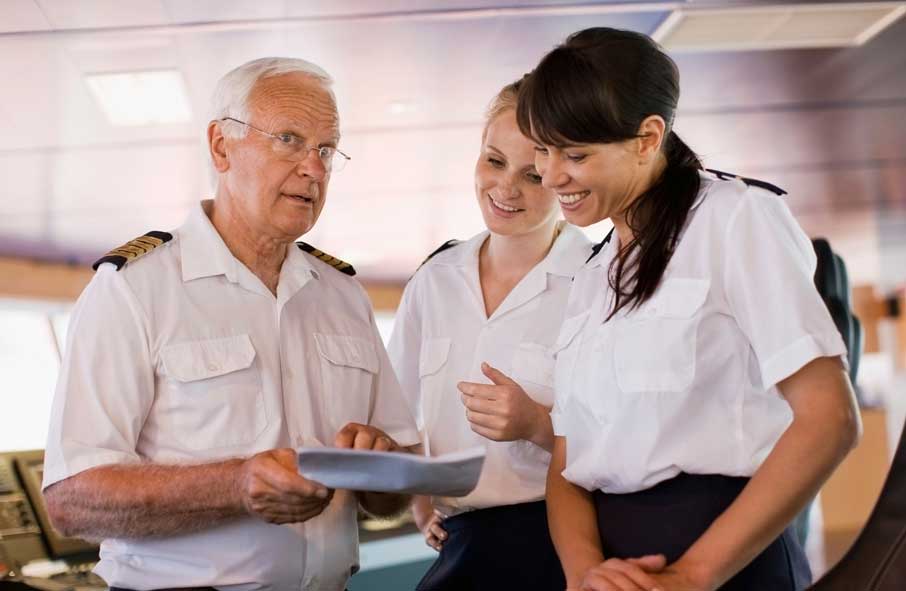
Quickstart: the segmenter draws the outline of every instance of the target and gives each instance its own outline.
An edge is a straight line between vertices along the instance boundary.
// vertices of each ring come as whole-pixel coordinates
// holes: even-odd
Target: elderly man
[[[356,500],[368,511],[380,515],[399,511],[407,502],[401,495],[332,491],[297,474],[294,447],[323,445],[393,451],[418,443],[418,433],[403,401],[378,334],[368,300],[349,265],[294,239],[311,230],[324,206],[330,175],[348,159],[338,148],[338,117],[328,75],[315,65],[296,59],[261,59],[234,69],[220,81],[215,98],[215,117],[208,127],[209,151],[217,177],[216,197],[195,207],[185,224],[172,234],[152,231],[103,257],[72,315],[67,349],[55,397],[45,461],[45,495],[53,521],[64,534],[103,540],[97,573],[114,588],[146,590],[180,588],[342,590],[357,563]]]

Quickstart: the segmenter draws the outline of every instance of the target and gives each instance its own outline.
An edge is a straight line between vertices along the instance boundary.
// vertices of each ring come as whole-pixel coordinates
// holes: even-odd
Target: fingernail
[[[329,492],[325,489],[318,489],[316,492],[316,496],[317,496],[322,499],[328,498],[327,497]]]

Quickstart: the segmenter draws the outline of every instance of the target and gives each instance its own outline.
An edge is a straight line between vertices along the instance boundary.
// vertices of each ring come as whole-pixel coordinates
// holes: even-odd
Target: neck
[[[626,200],[625,206],[621,208],[620,213],[610,217],[613,223],[621,246],[629,243],[634,237],[634,233],[629,225],[627,221],[627,214],[633,204],[653,186],[658,182],[665,171],[668,163],[666,158],[663,153],[659,153],[650,166],[639,176],[639,181],[630,193],[631,197]]]
[[[265,284],[272,292],[276,292],[276,283],[291,240],[287,241],[284,237],[275,237],[257,233],[253,230],[249,221],[230,199],[218,199],[206,204],[205,211],[213,225],[231,253]]]
[[[491,233],[487,241],[483,244],[479,254],[482,267],[493,273],[494,276],[520,279],[545,258],[552,246],[558,229],[558,222],[554,220],[532,232],[516,236],[507,236]]]

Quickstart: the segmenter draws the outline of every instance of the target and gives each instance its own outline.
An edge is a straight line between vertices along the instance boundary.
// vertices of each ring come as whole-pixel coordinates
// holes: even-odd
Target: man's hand
[[[412,505],[412,512],[415,523],[424,536],[427,545],[439,552],[442,548],[442,546],[447,537],[447,532],[443,529],[442,524],[446,516],[439,511],[434,507],[430,497],[426,496],[417,496]]]
[[[489,439],[496,441],[511,441],[523,439],[533,442],[549,450],[552,446],[553,435],[549,415],[549,409],[531,399],[519,384],[498,370],[486,363],[482,363],[482,371],[493,384],[483,384],[467,382],[460,382],[457,386],[461,393],[462,402],[466,409],[466,417],[473,431]]]
[[[356,423],[348,423],[335,436],[335,446],[339,448],[362,450],[397,452],[407,453],[408,450],[398,445],[396,441],[383,431],[375,427]],[[401,513],[410,502],[410,495],[364,491],[357,491],[356,495],[362,508],[367,512],[377,517],[389,517]]]
[[[290,449],[276,449],[259,453],[244,461],[240,468],[239,485],[240,498],[245,512],[270,523],[280,524],[304,522],[320,514],[329,503],[333,492],[320,484],[306,479],[297,473],[296,451]]]
[[[391,437],[381,430],[375,427],[352,422],[345,425],[335,436],[335,446],[339,448],[362,450],[385,451],[404,451]]]

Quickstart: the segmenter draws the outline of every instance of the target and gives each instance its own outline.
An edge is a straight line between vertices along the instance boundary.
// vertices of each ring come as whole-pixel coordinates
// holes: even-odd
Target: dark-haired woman
[[[615,230],[576,276],[558,342],[553,417],[556,438],[548,478],[547,497],[551,534],[572,590],[789,590],[805,588],[810,577],[807,561],[788,525],[856,442],[860,425],[844,361],[845,346],[812,283],[816,260],[808,240],[771,184],[703,171],[698,158],[672,130],[679,93],[678,71],[672,60],[646,35],[599,27],[577,33],[547,55],[524,84],[518,107],[519,127],[536,140],[536,164],[545,186],[557,192],[566,220],[581,227],[610,217]]]

